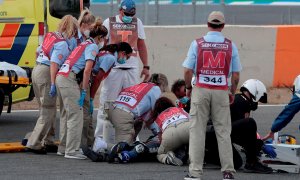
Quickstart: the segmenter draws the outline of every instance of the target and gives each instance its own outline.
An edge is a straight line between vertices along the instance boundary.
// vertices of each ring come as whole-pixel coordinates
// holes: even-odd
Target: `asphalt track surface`
[[[104,180],[108,179],[117,180],[158,180],[162,179],[181,180],[187,174],[188,166],[177,167],[168,165],[164,165],[156,162],[152,162],[125,164],[94,163],[89,160],[74,160],[66,159],[55,154],[41,155],[37,155],[29,153],[18,152],[16,153],[0,153],[0,180],[13,180],[18,179],[27,180],[70,179],[98,179]],[[38,111],[18,111],[10,114],[2,113],[0,120],[0,142],[13,142],[20,141],[26,133],[32,130],[38,115]],[[263,136],[267,133],[274,119],[279,113],[284,106],[260,106],[256,112],[252,113],[252,117],[257,120],[258,130]],[[244,173],[239,169],[234,179],[245,180],[300,180],[300,174],[277,173],[269,174],[252,174]],[[281,133],[287,133],[295,135],[300,145],[300,133],[298,128],[300,123],[300,113],[296,115],[292,121]],[[204,169],[203,180],[218,180],[222,179],[220,171],[217,167],[210,166]],[[149,136],[149,131],[143,130],[140,136],[143,141]],[[94,121],[97,112],[95,111],[94,116]]]

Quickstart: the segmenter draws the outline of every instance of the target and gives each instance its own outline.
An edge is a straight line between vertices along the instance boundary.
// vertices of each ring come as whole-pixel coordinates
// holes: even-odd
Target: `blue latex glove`
[[[49,95],[50,97],[54,97],[56,94],[56,88],[55,84],[51,84],[50,91],[49,90]]]
[[[89,109],[91,116],[93,113],[94,109],[93,98],[90,98],[90,109]]]
[[[186,96],[182,98],[179,100],[182,104],[187,104],[187,103],[190,99]]]
[[[262,147],[262,151],[266,154],[272,158],[276,158],[277,156],[277,154],[274,149],[276,149],[271,145],[265,145]]]
[[[83,107],[84,101],[86,94],[86,90],[82,90],[81,93],[80,99],[78,101],[78,105],[81,107]]]

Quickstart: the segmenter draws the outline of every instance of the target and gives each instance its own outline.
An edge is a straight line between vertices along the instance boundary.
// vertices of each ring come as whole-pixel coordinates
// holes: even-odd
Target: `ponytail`
[[[102,25],[102,20],[99,16],[96,21],[93,25],[93,27],[90,33],[90,37],[94,38],[98,36],[101,36],[103,39],[108,33],[108,31],[106,27]]]
[[[95,16],[89,11],[90,10],[86,8],[86,9],[82,11],[78,19],[78,23],[80,27],[83,23],[86,24],[91,24],[95,22]]]
[[[65,15],[62,19],[58,26],[58,27],[57,31],[61,33],[65,33],[66,37],[66,38],[70,38],[77,35],[78,27],[78,23],[77,21],[73,16],[69,15]]]

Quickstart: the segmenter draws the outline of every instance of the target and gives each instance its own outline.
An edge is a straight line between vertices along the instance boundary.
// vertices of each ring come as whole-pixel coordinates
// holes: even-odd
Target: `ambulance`
[[[12,104],[19,102],[32,100],[34,97],[34,93],[31,84],[31,72],[35,64],[37,47],[42,43],[45,33],[49,31],[56,31],[60,19],[65,15],[70,14],[77,18],[80,14],[81,10],[86,7],[89,8],[90,4],[89,0],[0,0],[0,116],[4,106],[8,106],[6,111],[10,114]]]

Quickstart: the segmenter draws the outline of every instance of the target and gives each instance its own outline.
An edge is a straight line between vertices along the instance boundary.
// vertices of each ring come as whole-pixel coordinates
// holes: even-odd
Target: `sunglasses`
[[[136,14],[132,13],[128,13],[124,11],[123,11],[125,16],[129,16],[132,17]]]

